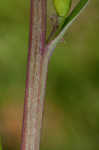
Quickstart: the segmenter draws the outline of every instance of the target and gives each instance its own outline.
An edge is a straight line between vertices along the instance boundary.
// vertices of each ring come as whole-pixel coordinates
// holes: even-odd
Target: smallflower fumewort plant
[[[70,13],[70,9],[73,0],[53,0],[53,4],[56,11],[58,21],[58,25],[56,29],[52,31],[49,35],[50,38],[46,39],[46,32],[47,28],[46,23],[47,10],[46,8],[47,0],[31,0],[30,22],[29,46],[28,55],[27,72],[26,83],[25,98],[24,107],[23,120],[22,135],[21,150],[39,150],[40,146],[40,139],[42,124],[42,120],[44,105],[44,99],[46,83],[46,80],[48,68],[48,63],[52,53],[56,46],[63,37],[66,32],[72,23],[86,6],[88,4],[88,0],[79,0],[78,2],[72,10]]]

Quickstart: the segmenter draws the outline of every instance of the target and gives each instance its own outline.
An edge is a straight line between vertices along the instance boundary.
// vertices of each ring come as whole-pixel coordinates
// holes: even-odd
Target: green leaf
[[[55,35],[56,38],[50,43],[48,47],[50,48],[48,49],[54,49],[59,41],[62,39],[67,30],[73,22],[74,20],[75,22],[75,20],[79,15],[83,9],[84,9],[87,4],[89,0],[80,0],[78,3],[67,18],[66,18],[59,29],[56,33],[56,37]]]
[[[88,2],[88,0],[80,0],[80,1],[73,10],[69,16],[65,19],[63,24],[60,30],[60,31],[67,25],[71,22],[78,16],[81,11],[86,5]]]

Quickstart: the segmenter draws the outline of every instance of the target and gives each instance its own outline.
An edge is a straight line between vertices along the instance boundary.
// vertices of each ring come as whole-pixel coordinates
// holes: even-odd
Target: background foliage
[[[99,14],[99,0],[90,1],[90,2],[87,8],[73,24],[66,34],[64,43],[59,43],[52,56],[49,66],[47,87],[46,102],[43,133],[41,145],[42,150],[98,150],[99,148],[99,81]],[[6,1],[1,0],[0,5],[0,135],[2,139],[3,150],[16,150],[20,148],[21,127],[22,121],[22,114],[24,98],[25,82],[25,78],[27,58],[28,42],[29,20],[29,1],[19,0],[7,0]],[[48,0],[48,34],[51,29],[51,23],[49,17],[55,13],[52,5],[52,1]],[[78,1],[73,1],[73,4]]]

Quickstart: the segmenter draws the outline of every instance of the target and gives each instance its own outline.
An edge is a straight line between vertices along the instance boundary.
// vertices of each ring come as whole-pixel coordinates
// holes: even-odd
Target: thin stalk
[[[46,22],[46,5],[45,1],[47,0],[31,0],[31,5],[30,32],[29,48],[28,57],[27,77],[26,84],[25,98],[24,109],[23,121],[22,138],[21,150],[39,150],[40,141],[40,137],[42,124],[42,118],[44,101],[44,97],[46,80],[47,69],[48,61],[48,57],[46,57],[45,52],[45,40],[46,34],[45,36]]]

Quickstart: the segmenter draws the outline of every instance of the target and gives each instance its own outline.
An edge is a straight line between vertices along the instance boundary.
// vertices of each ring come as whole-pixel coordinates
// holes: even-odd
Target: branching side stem
[[[67,18],[65,21],[63,26],[61,30],[55,38],[55,39],[51,41],[46,44],[46,0],[31,0],[31,9],[30,28],[30,36],[29,45],[28,60],[27,73],[26,88],[25,95],[24,114],[23,120],[22,137],[21,150],[39,150],[40,142],[40,138],[42,123],[42,119],[44,103],[44,97],[46,80],[47,72],[47,68],[49,59],[52,52],[56,46],[58,42],[62,39],[65,33],[74,20],[77,18],[83,8],[87,5],[88,1],[89,0],[80,0],[78,4]],[[53,36],[53,32],[50,33],[49,39]]]

